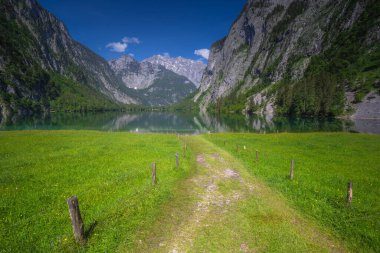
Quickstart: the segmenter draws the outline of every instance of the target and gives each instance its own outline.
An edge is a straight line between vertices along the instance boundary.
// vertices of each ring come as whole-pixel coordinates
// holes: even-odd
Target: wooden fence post
[[[256,162],[259,162],[259,152],[260,151],[256,150]]]
[[[76,242],[80,243],[84,243],[85,241],[84,226],[83,221],[81,217],[78,200],[76,196],[73,196],[69,198],[68,197],[67,202],[69,209],[70,216],[72,224],[73,231]]]
[[[176,167],[179,168],[179,155],[180,154],[176,153]]]
[[[353,184],[351,180],[349,183],[348,181],[347,192],[347,201],[350,205],[352,203],[353,193],[353,188],[352,190]]]
[[[294,165],[295,163],[293,159],[291,162],[290,176],[290,180],[293,180],[294,176]]]
[[[183,156],[185,159],[187,147],[185,143],[183,149]]]
[[[224,146],[226,146],[226,141],[224,141]]]
[[[236,149],[238,153],[239,151],[239,146],[240,145],[236,144]]]
[[[152,183],[154,186],[157,182],[156,173],[156,164],[157,163],[153,162],[152,167]]]

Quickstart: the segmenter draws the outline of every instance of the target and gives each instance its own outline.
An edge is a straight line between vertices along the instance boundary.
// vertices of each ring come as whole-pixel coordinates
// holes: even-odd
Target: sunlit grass
[[[138,231],[149,229],[149,225],[161,211],[160,206],[171,198],[173,189],[188,175],[190,155],[184,160],[181,155],[181,169],[175,169],[175,152],[182,152],[182,144],[174,135],[154,134],[139,135],[124,133],[112,133],[85,131],[24,131],[20,132],[0,132],[0,217],[1,221],[0,250],[12,252],[75,251],[81,248],[74,242],[66,201],[69,196],[77,195],[86,229],[92,225],[97,224],[83,249],[92,251],[113,252],[122,244],[125,249],[133,249]],[[154,160],[157,164],[158,185],[153,187],[151,183],[151,164]]]
[[[318,223],[332,230],[338,237],[343,239],[355,252],[375,252],[380,250],[380,229],[379,225],[380,203],[380,136],[376,136],[357,134],[331,133],[312,133],[310,134],[269,134],[265,135],[253,134],[217,134],[205,135],[205,139],[209,140],[228,151],[243,162],[252,174],[263,180],[266,184],[284,195],[288,201],[306,216],[311,217]],[[353,202],[351,206],[347,206],[346,199],[347,184],[349,180],[353,182]],[[289,181],[289,171],[292,158],[295,160],[295,176],[293,181]],[[256,149],[260,151],[259,162],[255,163]],[[238,153],[236,149],[236,145],[240,146]]]
[[[196,168],[193,153],[213,154],[217,153],[224,157],[226,164],[210,161],[210,165],[223,170],[225,165],[238,170],[244,179],[255,178],[253,197],[244,200],[222,217],[212,216],[213,220],[207,220],[211,225],[197,232],[195,241],[190,251],[215,250],[227,252],[239,248],[245,242],[252,250],[282,252],[290,249],[298,251],[319,251],[327,248],[325,239],[310,240],[317,230],[327,234],[331,231],[355,252],[379,251],[380,175],[380,136],[338,133],[284,134],[215,134],[177,138],[176,135],[115,133],[88,131],[22,131],[18,132],[0,132],[0,252],[50,251],[131,252],[140,250],[155,251],[162,240],[172,237],[177,227],[191,215],[192,209],[199,196],[191,194],[193,177],[207,172]],[[66,201],[72,194],[78,197],[86,229],[95,224],[86,244],[81,248],[74,241]],[[222,194],[229,194],[240,187],[232,182],[222,181],[217,184]],[[181,154],[181,169],[175,169],[175,152],[182,152],[183,140],[188,144],[188,154],[184,160]],[[351,179],[354,185],[354,197],[351,207],[346,202],[346,186]],[[157,161],[158,185],[153,187],[151,183],[151,165],[152,161]],[[295,159],[295,177],[293,181],[288,180],[291,159]],[[259,163],[255,162],[255,149],[260,151]],[[208,140],[226,150],[222,151],[204,140]],[[295,207],[299,211],[295,213],[291,207]],[[239,144],[239,153],[235,150]],[[239,162],[228,154],[232,154]],[[319,245],[318,240],[325,243]]]

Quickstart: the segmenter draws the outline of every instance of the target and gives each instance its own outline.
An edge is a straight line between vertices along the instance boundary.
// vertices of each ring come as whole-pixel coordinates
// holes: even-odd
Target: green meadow
[[[250,173],[281,194],[305,216],[312,219],[333,231],[336,236],[341,239],[355,252],[379,252],[380,246],[380,136],[360,134],[338,133],[312,133],[308,134],[269,134],[265,135],[249,134],[221,134],[205,135],[206,139],[231,153],[243,163]],[[353,181],[353,202],[349,207],[346,202],[348,181]],[[290,181],[289,176],[291,160],[295,160],[294,180]],[[256,150],[259,150],[259,161],[256,163]]]
[[[0,251],[11,252],[28,252],[76,251],[81,248],[75,244],[71,227],[66,199],[74,195],[78,197],[80,207],[86,230],[93,227],[87,243],[84,249],[91,251],[115,252],[121,244],[128,249],[134,248],[127,242],[133,242],[139,231],[146,229],[160,212],[160,206],[171,198],[173,190],[189,173],[190,169],[189,157],[181,163],[181,170],[175,169],[175,153],[181,151],[182,145],[178,139],[170,135],[152,134],[139,135],[124,133],[114,133],[83,131],[23,131],[19,132],[0,132],[0,189],[1,197],[0,210],[1,214]],[[158,184],[153,188],[151,181],[151,163],[156,161]]]
[[[1,131],[0,139],[0,252],[166,252],[172,246],[178,246],[178,236],[191,237],[191,246],[181,245],[190,252],[251,252],[250,250],[262,252],[326,252],[335,247],[343,251],[364,252],[378,252],[380,248],[379,216],[380,212],[380,136],[343,133],[274,134],[236,134],[226,133],[195,136],[178,136],[171,134],[136,134],[121,132],[74,131]],[[77,245],[74,240],[66,200],[75,194],[78,198],[87,238],[86,245]],[[233,203],[220,207],[209,204],[207,216],[199,209],[199,203],[212,202],[214,197]],[[353,181],[353,201],[351,205],[346,204],[347,181]],[[151,185],[151,162],[157,162],[157,185]],[[239,179],[227,178],[223,174],[226,168],[237,174]],[[295,162],[294,180],[289,180],[290,163],[293,158]],[[178,151],[180,155],[180,168],[176,169],[175,156]],[[208,191],[209,181],[216,181],[214,187],[218,191]],[[183,147],[185,142],[188,148],[183,158]],[[256,162],[256,150],[260,152]],[[245,194],[251,187],[253,192]],[[232,196],[237,196],[235,203]]]

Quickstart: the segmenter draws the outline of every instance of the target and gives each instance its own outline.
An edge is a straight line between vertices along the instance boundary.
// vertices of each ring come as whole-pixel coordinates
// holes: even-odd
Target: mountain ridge
[[[354,92],[358,103],[369,92],[377,90],[380,77],[379,49],[380,33],[379,2],[370,0],[362,1],[338,1],[326,0],[322,1],[296,0],[277,1],[261,0],[248,0],[238,17],[232,25],[227,36],[212,45],[209,61],[198,92],[194,97],[194,101],[200,104],[201,110],[229,111],[248,113],[285,114],[319,116],[335,116],[350,112],[354,108],[345,96],[345,92]]]
[[[127,55],[124,55],[116,59],[110,60],[109,64],[115,73],[123,82],[125,86],[134,90],[134,96],[138,98],[143,104],[157,106],[164,106],[179,102],[191,94],[196,90],[196,86],[186,77],[178,74],[157,63],[152,63],[146,60],[139,62],[131,56]]]
[[[173,58],[168,56],[158,55],[154,55],[142,61],[143,62],[149,62],[153,64],[163,65],[165,68],[185,77],[195,84],[198,89],[202,76],[206,66],[203,62],[199,60],[197,61],[185,58],[180,56]]]
[[[92,93],[95,97],[89,98],[80,105],[75,101],[71,101],[75,109],[92,108],[98,108],[107,103],[110,107],[117,107],[117,104],[134,104],[139,102],[129,95],[130,91],[123,86],[121,80],[117,79],[105,60],[78,42],[72,39],[65,25],[57,18],[45,9],[35,0],[1,0],[0,4],[1,12],[0,77],[0,94],[1,114],[8,114],[12,111],[22,113],[27,113],[50,110],[54,103],[51,102],[61,97],[62,92],[75,91],[74,96],[80,93],[80,96],[84,96],[88,93]],[[72,87],[67,90],[67,86]]]
[[[140,62],[128,55],[124,55],[116,59],[111,60],[108,62],[112,69],[115,73],[123,82],[127,87],[134,89],[143,89],[148,87],[153,84],[154,80],[158,78],[158,73],[164,70],[164,68],[158,65],[154,65],[148,62]]]
[[[0,8],[1,12],[0,25],[0,114],[3,119],[13,113],[23,114],[44,113],[51,111],[77,111],[119,109],[129,105],[166,105],[177,102],[195,91],[195,87],[191,81],[157,64],[146,61],[142,64],[153,73],[148,83],[141,85],[142,91],[136,91],[134,86],[125,85],[126,81],[117,75],[106,60],[72,38],[64,23],[40,5],[37,0],[0,0]],[[178,87],[169,87],[175,79],[180,83]],[[188,69],[189,77],[194,77],[194,73]],[[170,82],[165,84],[160,82],[159,78]],[[196,62],[180,58],[190,64]],[[154,103],[149,101],[149,96],[153,96]],[[135,62],[135,69],[140,63]],[[153,85],[155,89],[147,89]],[[162,102],[158,100],[162,95]]]

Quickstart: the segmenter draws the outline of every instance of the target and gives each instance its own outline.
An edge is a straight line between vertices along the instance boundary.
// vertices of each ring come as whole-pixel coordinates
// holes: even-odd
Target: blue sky
[[[246,0],[112,0],[38,0],[42,5],[64,22],[73,38],[85,45],[108,60],[118,57],[123,54],[133,54],[136,59],[141,60],[156,54],[168,53],[173,57],[180,56],[193,59],[200,59],[202,56],[195,55],[194,51],[200,49],[208,49],[212,43],[226,35],[232,23],[238,16]],[[199,54],[205,56],[206,51],[200,51]]]

